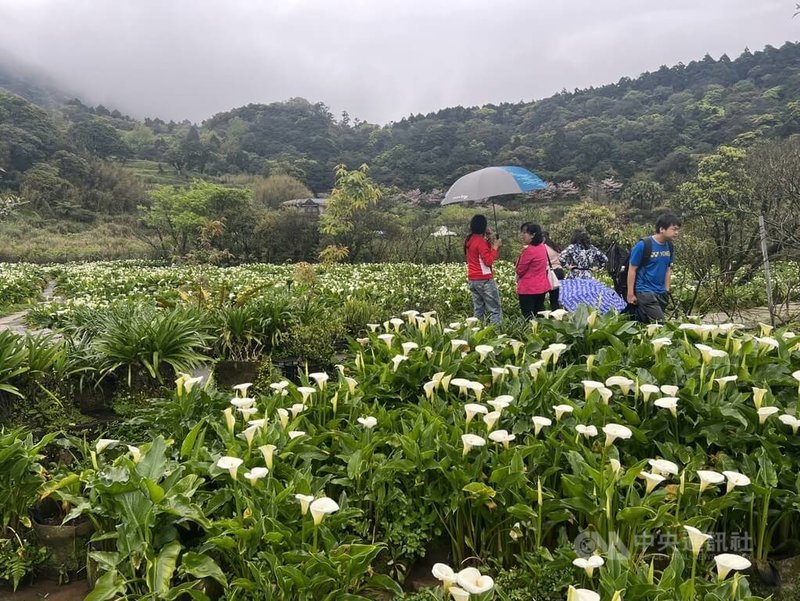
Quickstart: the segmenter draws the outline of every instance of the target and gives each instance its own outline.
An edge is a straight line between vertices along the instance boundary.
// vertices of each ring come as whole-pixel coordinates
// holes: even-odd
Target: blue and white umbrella
[[[571,312],[576,311],[579,305],[583,304],[604,314],[613,309],[619,312],[624,311],[627,305],[626,301],[611,288],[592,278],[568,278],[561,281],[559,297],[559,301],[563,308]]]
[[[524,193],[547,188],[547,184],[534,173],[524,168],[516,166],[492,166],[475,171],[461,177],[451,186],[440,205],[446,205],[454,203],[485,200],[500,195]]]

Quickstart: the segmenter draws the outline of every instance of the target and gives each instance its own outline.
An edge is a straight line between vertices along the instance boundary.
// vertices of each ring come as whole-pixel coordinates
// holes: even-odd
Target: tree
[[[214,242],[219,250],[230,250],[236,241],[245,242],[250,232],[242,230],[242,222],[253,224],[249,214],[250,194],[249,190],[230,188],[197,180],[187,187],[163,186],[151,192],[152,206],[143,209],[143,222],[154,231],[156,241],[148,240],[154,247],[175,258],[183,258],[192,250],[198,247],[201,232],[213,230],[215,235],[206,239],[208,243]],[[209,230],[211,222],[218,222],[224,226],[224,234],[217,225]],[[226,238],[228,231],[233,233]]]
[[[550,231],[552,239],[564,246],[569,243],[573,233],[577,230],[586,230],[589,234],[593,244],[602,249],[610,245],[620,231],[619,219],[616,213],[608,206],[586,202],[584,202],[571,208],[562,219],[551,226]]]
[[[312,193],[301,181],[289,175],[283,174],[271,175],[268,177],[257,181],[254,187],[254,201],[256,206],[260,208],[279,208],[283,202],[295,199],[312,197]]]
[[[349,171],[345,165],[340,165],[335,168],[336,183],[319,224],[320,233],[327,238],[328,244],[325,249],[321,252],[322,256],[342,258],[346,257],[353,243],[360,237],[363,232],[354,231],[354,224],[357,214],[363,212],[370,206],[378,202],[382,196],[382,192],[379,186],[372,181],[368,175],[369,169],[366,164],[355,170]]]
[[[759,263],[759,232],[756,215],[743,212],[741,207],[749,205],[755,189],[752,179],[746,168],[746,152],[741,149],[722,145],[717,152],[702,159],[699,164],[696,177],[680,187],[678,202],[683,218],[715,242],[716,259],[722,279],[732,279],[739,268],[745,265]]]
[[[102,158],[115,157],[126,157],[129,153],[129,149],[123,140],[118,130],[101,119],[89,118],[81,121],[73,125],[71,131],[71,137],[77,144],[85,150]]]

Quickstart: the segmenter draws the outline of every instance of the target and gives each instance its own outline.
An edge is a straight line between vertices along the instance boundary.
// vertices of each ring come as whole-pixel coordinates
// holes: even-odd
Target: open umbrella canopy
[[[492,166],[475,171],[461,177],[451,186],[440,205],[446,205],[459,202],[476,201],[502,195],[523,193],[547,188],[546,183],[534,173],[524,168],[516,166]]]

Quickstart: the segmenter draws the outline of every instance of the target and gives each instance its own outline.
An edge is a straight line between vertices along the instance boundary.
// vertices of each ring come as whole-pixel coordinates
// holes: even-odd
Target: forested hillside
[[[725,56],[668,67],[599,88],[561,93],[541,101],[467,108],[454,107],[380,126],[332,115],[324,104],[297,99],[265,105],[253,104],[213,116],[200,126],[149,119],[136,121],[104,107],[86,107],[77,100],[49,112],[8,94],[0,97],[0,165],[6,172],[3,187],[33,194],[35,204],[51,204],[51,196],[68,191],[81,197],[79,204],[88,210],[112,209],[100,198],[84,199],[80,189],[109,185],[96,162],[111,159],[133,161],[156,179],[190,172],[201,175],[289,173],[307,184],[314,193],[331,188],[334,165],[370,163],[375,180],[405,189],[444,187],[465,171],[490,164],[515,163],[530,167],[549,179],[585,182],[588,178],[615,175],[623,180],[642,173],[669,186],[689,172],[697,155],[707,153],[723,143],[747,144],[759,138],[784,137],[800,132],[800,44],[788,43],[782,47],[744,53],[734,61]],[[133,204],[123,201],[120,210]]]
[[[786,158],[784,182],[800,176],[797,160],[800,128],[800,43],[745,53],[735,60],[706,58],[594,89],[561,93],[538,102],[450,108],[380,126],[341,116],[335,117],[325,105],[298,98],[271,104],[252,104],[213,116],[201,124],[132,118],[103,106],[90,107],[75,98],[54,108],[0,90],[0,260],[57,260],[143,256],[179,257],[220,262],[312,260],[334,242],[349,260],[420,259],[435,226],[461,227],[467,218],[454,207],[441,212],[432,190],[445,188],[461,174],[491,164],[520,164],[559,184],[537,198],[570,202],[510,206],[528,212],[547,205],[547,214],[526,215],[552,224],[563,239],[576,224],[594,228],[596,237],[650,220],[654,212],[668,206],[708,223],[700,238],[708,241],[732,217],[731,207],[763,196],[771,211],[786,215],[792,188],[775,190],[774,157]],[[360,216],[348,236],[325,234],[314,218],[279,209],[283,200],[327,193],[333,188],[335,167],[342,163],[353,169],[366,162],[371,180],[383,187],[380,201]],[[712,250],[727,271],[752,262],[753,240],[737,241],[726,235]],[[59,94],[2,74],[14,90],[46,105]],[[443,241],[427,260],[451,259],[454,248]],[[571,213],[575,200],[592,199],[591,219],[584,209]],[[743,256],[731,255],[736,244],[747,249]],[[508,213],[509,226],[519,219],[521,213]],[[792,220],[775,226],[790,232]],[[782,239],[775,252],[792,247]],[[739,179],[720,185],[719,177]]]

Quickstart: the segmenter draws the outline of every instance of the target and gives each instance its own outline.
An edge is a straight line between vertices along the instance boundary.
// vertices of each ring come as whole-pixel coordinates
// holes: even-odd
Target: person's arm
[[[670,285],[671,281],[672,271],[671,264],[666,271],[665,280],[665,289],[668,294],[670,291]]]
[[[601,269],[607,264],[608,260],[607,256],[603,252],[596,248],[595,249],[596,253],[595,258],[599,268]]]
[[[491,267],[499,255],[499,249],[502,244],[502,240],[497,239],[490,245],[488,241],[479,247],[479,257],[487,267]]]
[[[532,261],[532,253],[528,252],[528,247],[522,251],[515,268],[517,276],[517,279],[521,278],[529,269]]]
[[[634,305],[637,301],[635,286],[637,272],[643,256],[644,250],[644,242],[637,242],[632,248],[630,253],[627,277],[627,302]]]
[[[635,293],[635,288],[636,274],[639,267],[630,264],[628,268],[627,277],[627,302],[631,304],[636,304],[637,300]]]
[[[561,253],[559,258],[562,266],[567,269],[571,269],[575,267],[575,262],[572,253],[572,249],[574,248],[571,244]]]

